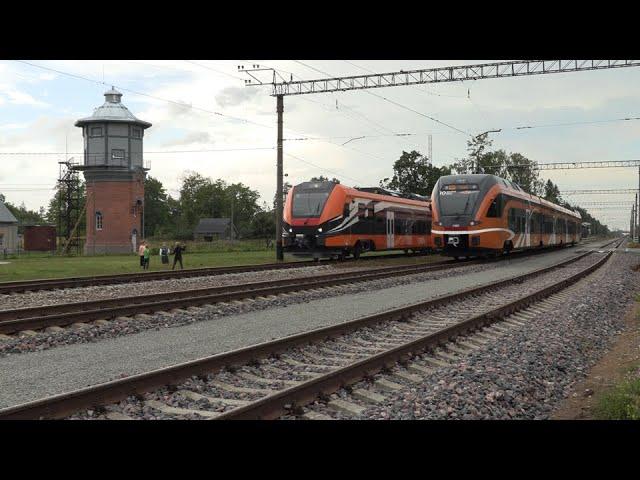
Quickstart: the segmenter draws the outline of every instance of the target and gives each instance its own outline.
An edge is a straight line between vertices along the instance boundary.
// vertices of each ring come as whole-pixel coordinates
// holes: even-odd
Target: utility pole
[[[639,212],[640,214],[640,209],[638,204],[639,200],[639,197],[637,193],[636,195],[636,200],[634,206],[635,210],[634,211],[634,230],[632,239],[636,242],[638,242],[640,237],[639,233],[639,229],[640,221],[638,220],[640,217]]]
[[[640,225],[640,198],[638,193],[636,193],[636,233],[635,238],[637,243],[640,239],[640,235],[638,231],[638,225]],[[638,167],[639,185],[639,193],[640,191],[640,166]]]
[[[277,95],[277,182],[276,205],[276,256],[279,261],[283,260],[282,230],[283,200],[283,123],[284,99],[283,95]]]
[[[428,137],[428,157],[430,165],[434,166],[433,165],[432,146],[432,134],[429,134]]]

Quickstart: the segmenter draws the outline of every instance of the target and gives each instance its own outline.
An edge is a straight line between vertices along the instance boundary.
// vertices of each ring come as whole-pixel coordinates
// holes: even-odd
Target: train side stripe
[[[515,234],[512,230],[504,228],[488,228],[486,229],[475,230],[459,231],[447,231],[445,230],[441,231],[432,229],[432,233],[436,234],[449,235],[471,234],[475,234],[491,232],[496,231],[503,231],[509,233],[510,237],[507,239],[510,240],[514,238]]]

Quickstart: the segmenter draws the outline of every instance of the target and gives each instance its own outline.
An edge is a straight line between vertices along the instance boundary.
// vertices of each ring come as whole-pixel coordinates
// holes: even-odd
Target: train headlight
[[[322,228],[318,228],[318,232],[322,233],[323,229]]]
[[[291,227],[289,230],[289,233],[293,233],[293,229]]]

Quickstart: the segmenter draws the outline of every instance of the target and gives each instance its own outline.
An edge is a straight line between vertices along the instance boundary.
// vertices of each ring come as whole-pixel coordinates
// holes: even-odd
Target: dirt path
[[[568,398],[562,403],[550,418],[560,420],[583,420],[594,419],[593,410],[598,395],[623,380],[630,368],[640,364],[640,303],[635,302],[625,316],[626,329],[617,338],[613,347],[590,371],[585,379],[574,385]]]

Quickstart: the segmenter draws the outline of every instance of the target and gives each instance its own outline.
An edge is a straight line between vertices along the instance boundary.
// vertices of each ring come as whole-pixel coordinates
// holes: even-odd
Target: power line
[[[594,194],[624,194],[637,193],[639,189],[593,189],[571,190],[564,190],[560,191],[560,195],[571,195]]]
[[[270,147],[250,147],[232,148],[210,149],[182,150],[151,151],[144,151],[144,154],[163,154],[186,153],[197,153],[220,152],[246,151],[263,150],[273,150],[277,147],[274,146]],[[85,152],[0,152],[0,155],[66,155],[64,154],[73,155],[83,155]]]
[[[528,126],[508,127],[504,127],[503,130],[506,129],[520,130],[529,129],[544,128],[555,127],[570,126],[581,125],[598,124],[615,122],[626,121],[631,121],[640,120],[640,117],[623,117],[625,118],[621,118],[602,120],[573,122],[571,122]]]
[[[246,123],[267,128],[274,128],[274,125],[266,125],[239,117],[232,116],[215,111],[208,110],[194,105],[176,101],[137,91],[107,82],[95,80],[87,77],[71,73],[21,60],[16,60],[14,61],[29,65],[33,67],[54,72],[63,75],[101,85],[111,85],[119,89],[133,94],[150,98],[166,102],[172,104],[192,109]]]
[[[315,164],[307,160],[301,158],[295,155],[285,152],[283,153],[290,157],[317,168],[321,169],[321,171],[335,175],[339,177],[343,177],[354,181],[360,184],[366,184],[354,178],[325,168]]]
[[[192,61],[187,60],[183,60],[183,61],[200,67],[220,74],[225,75],[231,78],[244,81],[244,78],[239,77],[220,70],[215,69],[205,65]]]
[[[397,102],[382,96],[366,90],[365,92],[368,94],[381,99],[413,113],[422,116],[456,131],[465,135],[471,135],[471,134],[456,127],[441,121],[433,117],[413,109]],[[303,62],[297,60],[293,60],[298,63],[325,75],[331,76],[331,74],[322,71]]]

